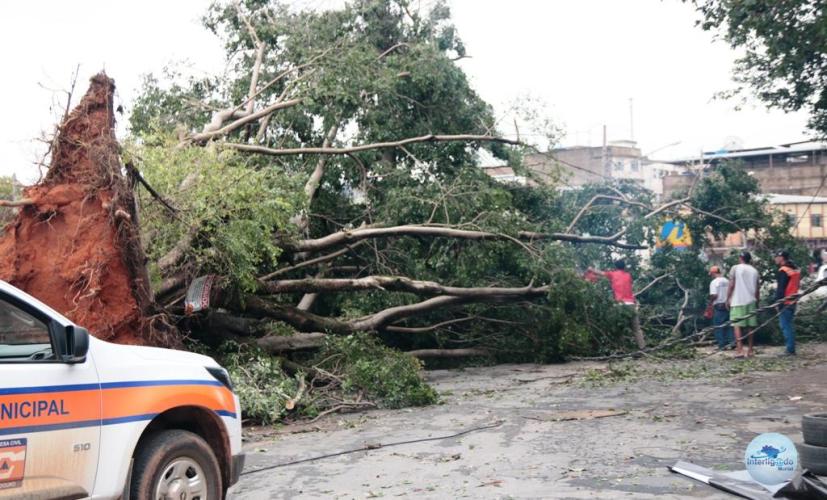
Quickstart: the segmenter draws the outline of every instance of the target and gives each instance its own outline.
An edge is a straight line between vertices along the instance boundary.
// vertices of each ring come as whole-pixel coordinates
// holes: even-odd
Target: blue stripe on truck
[[[64,385],[24,387],[6,388],[0,388],[0,396],[5,395],[34,394],[40,393],[65,392],[134,387],[156,386],[179,385],[206,385],[224,387],[221,382],[214,380],[203,380],[195,379],[193,380],[159,380],[127,381],[100,383],[74,384]]]
[[[0,429],[0,435],[23,434],[79,428],[121,424],[126,423],[151,420],[159,414],[142,414],[137,415],[99,420],[91,420],[40,425],[24,426],[10,428]],[[217,415],[236,418],[236,413],[231,412],[224,410],[213,410]]]

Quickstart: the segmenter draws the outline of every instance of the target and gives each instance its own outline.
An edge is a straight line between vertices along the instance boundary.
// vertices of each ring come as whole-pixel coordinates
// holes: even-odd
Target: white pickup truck
[[[209,357],[181,351],[111,344],[91,337],[88,332],[34,298],[0,280],[0,498],[53,498],[213,500],[223,498],[228,488],[237,481],[243,465],[239,400],[233,393],[227,372]]]

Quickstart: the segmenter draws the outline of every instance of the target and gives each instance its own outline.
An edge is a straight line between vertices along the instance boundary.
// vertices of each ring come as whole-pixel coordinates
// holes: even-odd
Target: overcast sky
[[[756,102],[737,112],[733,102],[713,100],[714,93],[732,88],[731,69],[736,53],[693,25],[697,16],[691,8],[678,0],[449,0],[458,29],[471,57],[460,62],[478,92],[503,114],[515,97],[528,95],[546,102],[552,117],[565,131],[561,144],[601,144],[603,123],[607,126],[609,140],[628,139],[631,134],[630,98],[633,102],[634,136],[644,153],[652,152],[657,159],[696,155],[701,149],[715,150],[734,140],[747,147],[778,144],[806,139],[806,115],[768,111]],[[84,93],[89,76],[103,68],[118,84],[118,100],[128,109],[142,74],[159,71],[167,62],[188,59],[194,71],[214,72],[223,70],[222,47],[197,21],[210,3],[202,0],[142,1],[87,0],[71,1],[29,1],[0,3],[0,43],[5,71],[0,84],[0,110],[0,174],[16,173],[23,179],[37,178],[33,163],[46,148],[36,139],[50,130],[65,105],[65,94],[76,66],[80,66],[77,94]],[[307,5],[330,5],[339,0],[296,0]]]

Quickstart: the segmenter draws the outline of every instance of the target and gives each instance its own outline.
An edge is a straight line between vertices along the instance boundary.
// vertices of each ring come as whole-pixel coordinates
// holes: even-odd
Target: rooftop
[[[797,195],[779,194],[769,193],[764,195],[770,204],[784,204],[807,203],[827,203],[827,197],[823,197],[803,195]]]
[[[712,160],[774,155],[804,153],[814,151],[823,151],[827,150],[827,143],[816,141],[808,141],[804,142],[785,144],[774,146],[733,150],[726,150],[722,149],[714,152],[703,152],[703,160]],[[669,163],[689,163],[699,161],[699,156],[666,161]]]

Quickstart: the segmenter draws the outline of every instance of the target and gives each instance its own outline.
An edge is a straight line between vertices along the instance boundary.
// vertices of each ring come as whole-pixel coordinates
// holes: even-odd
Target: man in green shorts
[[[745,356],[749,357],[753,355],[753,329],[758,326],[757,315],[754,314],[757,308],[760,290],[759,283],[759,273],[751,264],[751,254],[744,249],[739,256],[739,263],[731,268],[729,277],[730,283],[727,300],[727,305],[730,310],[730,319],[733,323],[736,342],[735,358],[744,358],[743,345],[744,334],[748,340],[748,349]]]

